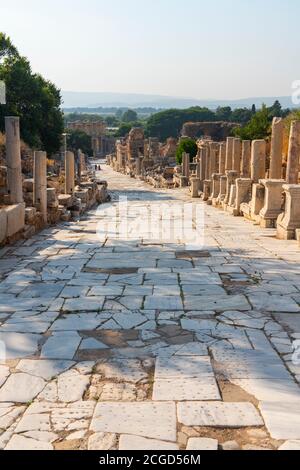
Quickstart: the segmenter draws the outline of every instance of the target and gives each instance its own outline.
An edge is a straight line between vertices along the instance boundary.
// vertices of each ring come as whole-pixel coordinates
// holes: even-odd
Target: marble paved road
[[[0,423],[0,449],[152,449],[283,449],[300,447],[300,251],[295,242],[276,241],[273,230],[263,230],[240,218],[234,218],[195,199],[193,208],[186,190],[155,190],[142,182],[114,172],[104,165],[100,177],[108,180],[113,201],[90,212],[78,222],[65,223],[37,234],[31,239],[0,250]]]

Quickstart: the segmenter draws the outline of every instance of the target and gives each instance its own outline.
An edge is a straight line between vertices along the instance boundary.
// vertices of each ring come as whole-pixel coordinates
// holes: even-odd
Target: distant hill
[[[207,107],[210,109],[215,109],[219,106],[229,106],[234,109],[236,108],[251,107],[253,103],[259,108],[264,102],[267,106],[271,106],[276,99],[280,102],[283,108],[292,108],[296,107],[292,102],[290,96],[272,97],[257,97],[234,100],[201,100],[189,98],[184,98],[155,95],[116,93],[94,92],[76,92],[64,91],[62,93],[64,109],[71,108],[78,108],[82,107],[87,108],[108,107],[119,108],[145,108],[149,107],[157,109],[177,108],[181,109],[196,106]]]

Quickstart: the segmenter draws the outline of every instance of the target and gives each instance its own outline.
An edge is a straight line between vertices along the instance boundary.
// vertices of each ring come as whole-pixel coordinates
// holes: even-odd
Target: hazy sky
[[[300,35],[300,0],[60,0],[0,0],[0,29],[9,35],[21,53],[30,59],[34,71],[40,72],[66,91],[91,91],[143,93],[190,97],[202,99],[241,98],[258,96],[291,95],[291,82],[300,78],[300,61],[299,57]]]

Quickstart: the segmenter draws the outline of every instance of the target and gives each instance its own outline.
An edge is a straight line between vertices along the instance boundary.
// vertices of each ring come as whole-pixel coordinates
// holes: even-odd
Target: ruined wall
[[[182,130],[181,135],[186,137],[195,138],[210,136],[212,140],[217,141],[223,141],[230,136],[233,129],[240,126],[239,124],[220,121],[215,122],[188,122],[184,124]]]

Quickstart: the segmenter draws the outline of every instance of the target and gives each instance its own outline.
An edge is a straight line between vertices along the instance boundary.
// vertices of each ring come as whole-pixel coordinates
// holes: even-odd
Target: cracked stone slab
[[[113,315],[113,319],[124,329],[130,329],[143,324],[147,322],[148,318],[145,316],[138,313],[117,313]]]
[[[183,306],[181,297],[179,296],[168,296],[158,295],[155,295],[151,296],[147,296],[145,300],[144,308],[146,309],[153,310],[183,310]]]
[[[11,403],[0,403],[0,429],[7,429],[12,425],[13,425],[21,414],[25,411],[25,407],[23,406],[15,406]]]
[[[219,427],[237,428],[255,426],[263,426],[263,422],[256,408],[250,403],[245,402],[241,403],[213,402],[185,402],[177,404],[179,422],[187,426],[196,426]]]
[[[63,307],[63,311],[70,312],[83,312],[92,311],[96,312],[102,309],[104,304],[105,298],[104,296],[100,296],[98,297],[83,297],[75,299],[67,299],[64,304]]]
[[[176,413],[175,404],[170,402],[161,403],[146,402],[142,403],[98,403],[91,423],[90,430],[97,432],[103,432],[125,434],[129,434],[134,430],[135,434],[142,437],[176,442]]]
[[[0,390],[0,402],[28,403],[38,395],[42,390],[45,387],[46,383],[42,378],[33,376],[25,373],[15,373],[11,374],[5,383]]]
[[[41,451],[53,450],[53,446],[50,443],[41,441],[35,439],[29,438],[19,435],[13,435],[13,436],[8,443],[5,448],[5,450],[9,450],[13,451],[20,450],[43,450]]]
[[[251,309],[251,307],[245,296],[241,295],[229,295],[225,297],[219,296],[214,296],[210,297],[206,296],[194,296],[186,295],[184,299],[184,305],[186,310],[213,310],[217,312],[222,312],[228,310],[237,310],[246,311]]]
[[[214,375],[210,360],[210,358],[206,356],[187,356],[177,357],[174,356],[170,358],[166,357],[158,357],[156,361],[155,372],[155,380],[162,379],[170,379],[174,378],[181,379],[187,378],[198,377],[213,377]]]
[[[259,403],[259,407],[267,428],[272,438],[280,440],[300,439],[300,403],[290,402],[264,402]]]
[[[0,388],[6,380],[10,373],[9,368],[9,367],[2,365],[0,365]]]
[[[300,387],[292,380],[258,379],[233,379],[231,382],[240,387],[260,401],[285,402],[298,402],[300,405]]]
[[[136,383],[140,381],[148,378],[148,373],[143,369],[140,361],[135,359],[116,359],[106,363],[97,365],[97,372],[103,375],[107,379],[115,379],[120,381],[124,381]]]
[[[187,445],[186,450],[193,450],[210,451],[214,451],[218,450],[218,440],[214,439],[204,438],[190,438]]]
[[[278,448],[278,450],[285,451],[291,451],[300,450],[300,440],[288,440]]]
[[[100,317],[98,313],[94,313],[90,312],[91,313],[73,314],[67,314],[63,316],[65,317],[60,318],[54,322],[51,328],[52,331],[89,331],[97,328],[104,320]]]
[[[152,399],[156,401],[190,401],[221,400],[220,392],[215,379],[212,377],[199,376],[201,377],[186,377],[182,378],[178,377],[171,379],[155,379]]]
[[[49,380],[54,377],[64,372],[76,363],[71,361],[57,360],[21,360],[18,364],[17,369],[28,374],[35,376],[40,377],[46,380]]]
[[[300,312],[300,306],[295,302],[291,296],[285,295],[270,295],[266,293],[258,293],[249,295],[249,300],[255,309],[262,311],[275,312],[287,312],[294,313]]]
[[[124,435],[123,433],[120,437],[119,446],[119,450],[129,450],[127,451],[136,450],[179,450],[178,445],[173,443],[159,440],[151,439],[147,439],[139,436],[133,435]]]
[[[76,331],[72,332],[55,332],[46,342],[42,348],[41,354],[41,358],[48,359],[73,359],[81,341],[81,338]]]
[[[90,380],[89,376],[81,374],[75,370],[71,370],[64,373],[59,376],[57,382],[57,386],[58,400],[67,403],[76,402],[81,400],[89,384]]]
[[[33,355],[37,352],[38,348],[38,344],[41,339],[41,336],[36,334],[8,333],[0,333],[0,340],[5,344],[6,352],[6,360],[28,357]]]

